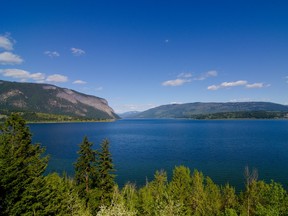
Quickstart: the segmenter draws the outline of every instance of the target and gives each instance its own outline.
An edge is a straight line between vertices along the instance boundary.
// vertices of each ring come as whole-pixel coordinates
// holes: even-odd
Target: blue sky
[[[288,104],[288,1],[282,0],[196,0],[185,1],[181,0],[154,1],[150,0],[101,0],[87,1],[69,0],[65,1],[57,0],[28,1],[2,0],[0,18],[0,79],[12,81],[48,83],[75,90],[107,99],[111,107],[118,113],[135,110],[140,111],[163,104],[195,102],[265,101]]]

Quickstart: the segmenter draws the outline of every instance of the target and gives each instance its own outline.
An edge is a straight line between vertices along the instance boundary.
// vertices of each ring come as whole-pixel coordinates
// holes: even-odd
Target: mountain
[[[25,114],[29,113],[32,117],[37,119],[37,115],[40,118],[47,115],[51,117],[59,116],[63,116],[69,119],[90,120],[104,120],[111,119],[111,120],[119,118],[118,116],[108,104],[105,99],[94,96],[88,95],[69,89],[57,87],[58,86],[47,84],[23,83],[15,82],[11,82],[0,80],[0,108],[1,114],[5,113],[9,114],[11,112],[21,112]]]
[[[208,115],[216,118],[214,114],[225,113],[224,119],[227,113],[236,113],[244,114],[238,116],[242,117],[241,116],[249,118],[249,116],[253,118],[253,115],[259,115],[260,112],[262,116],[262,114],[267,117],[268,112],[273,112],[278,118],[278,112],[288,112],[288,106],[283,105],[274,103],[266,102],[239,102],[217,103],[207,103],[195,102],[197,103],[178,104],[164,105],[150,109],[146,111],[142,112],[135,116],[137,118],[206,118]],[[284,117],[288,113],[283,113]]]
[[[139,114],[141,112],[137,111],[129,111],[127,112],[123,112],[125,113],[117,114],[122,118],[133,118]]]

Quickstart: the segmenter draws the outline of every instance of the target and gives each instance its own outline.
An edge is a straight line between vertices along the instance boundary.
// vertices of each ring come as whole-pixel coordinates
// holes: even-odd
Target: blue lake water
[[[164,169],[170,177],[174,167],[180,165],[188,166],[191,170],[198,169],[218,184],[229,183],[238,189],[244,188],[244,167],[257,168],[259,174],[259,178],[268,182],[272,179],[281,183],[286,187],[288,182],[288,120],[176,120],[169,119],[161,120],[142,120],[121,120],[113,122],[31,124],[29,126],[33,135],[33,142],[38,142],[46,147],[46,151],[50,156],[50,161],[48,167],[48,172],[55,171],[61,173],[66,172],[73,176],[73,164],[78,157],[77,152],[84,135],[94,144],[94,148],[98,149],[102,140],[106,138],[110,141],[110,148],[116,170],[117,182],[121,186],[129,181],[141,186],[148,180],[152,180],[156,170]]]

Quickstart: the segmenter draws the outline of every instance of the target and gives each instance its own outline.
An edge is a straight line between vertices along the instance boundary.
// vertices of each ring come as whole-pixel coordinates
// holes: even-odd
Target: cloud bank
[[[17,69],[0,69],[0,74],[1,74],[5,77],[9,77],[11,78],[18,79],[23,82],[31,80],[39,83],[48,82],[58,83],[62,82],[66,82],[68,81],[68,77],[59,74],[55,74],[47,76],[43,73],[31,73],[25,70]]]

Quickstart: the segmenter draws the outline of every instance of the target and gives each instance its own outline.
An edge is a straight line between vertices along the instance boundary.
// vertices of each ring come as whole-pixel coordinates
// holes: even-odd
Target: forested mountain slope
[[[62,88],[53,85],[47,84],[24,83],[16,82],[0,81],[0,106],[1,114],[8,114],[12,112],[16,112],[31,113],[38,113],[45,114],[69,116],[69,117],[74,118],[97,120],[110,119],[117,119],[118,117],[105,99],[94,96],[83,94],[70,89]]]
[[[141,118],[192,118],[201,116],[204,117],[212,114],[221,113],[237,113],[237,115],[240,113],[247,115],[252,113],[253,115],[262,112],[263,116],[268,114],[265,112],[279,112],[283,113],[288,112],[288,106],[283,105],[274,103],[266,102],[239,102],[217,103],[205,103],[195,102],[197,103],[175,104],[165,105],[150,109],[146,111],[142,112],[134,117]],[[242,113],[246,111],[248,113]]]

